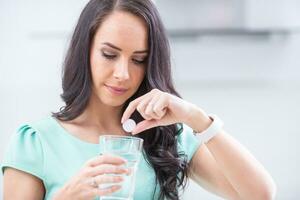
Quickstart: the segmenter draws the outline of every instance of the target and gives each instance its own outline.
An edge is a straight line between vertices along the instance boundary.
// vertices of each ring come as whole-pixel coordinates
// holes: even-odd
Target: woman
[[[121,166],[125,162],[122,158],[110,155],[97,156],[98,149],[97,145],[99,136],[109,132],[118,135],[130,135],[122,129],[122,123],[130,117],[139,123],[131,134],[144,139],[144,155],[138,170],[134,199],[180,199],[180,190],[184,188],[187,178],[191,178],[207,190],[227,199],[273,199],[275,192],[275,185],[271,177],[246,149],[216,124],[217,118],[208,115],[200,108],[180,98],[173,86],[171,77],[169,47],[164,29],[156,9],[151,0],[91,0],[82,12],[74,32],[64,65],[62,98],[66,105],[50,117],[37,122],[21,126],[14,136],[2,166],[4,174],[4,199],[53,199],[58,200],[93,199],[98,196],[110,194],[121,188],[116,185],[106,189],[100,189],[96,186],[106,183],[118,183],[122,181],[122,174],[131,173]],[[102,175],[106,173],[120,174],[120,176],[109,177]],[[207,136],[205,142],[197,139],[197,135]],[[195,137],[192,130],[197,133]]]

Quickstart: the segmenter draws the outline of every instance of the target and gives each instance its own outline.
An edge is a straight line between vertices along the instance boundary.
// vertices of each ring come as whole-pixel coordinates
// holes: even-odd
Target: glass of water
[[[133,200],[133,196],[135,187],[135,178],[138,165],[140,158],[142,153],[143,139],[135,137],[128,136],[110,135],[103,135],[99,137],[99,149],[100,149],[99,153],[102,154],[108,153],[110,154],[119,156],[127,160],[126,166],[124,167],[130,168],[131,172],[129,175],[124,175],[124,181],[120,183],[121,189],[113,193],[106,196],[101,196],[99,200]],[[102,188],[109,187],[117,184],[102,184],[98,186]],[[109,174],[113,176],[115,174]]]

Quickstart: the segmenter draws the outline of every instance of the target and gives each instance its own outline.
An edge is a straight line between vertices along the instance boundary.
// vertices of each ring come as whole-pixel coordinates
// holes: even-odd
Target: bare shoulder
[[[41,200],[43,199],[45,194],[45,190],[44,185],[41,179],[30,174],[13,168],[5,168],[3,180],[4,196],[4,200],[13,200],[26,199],[37,200]]]

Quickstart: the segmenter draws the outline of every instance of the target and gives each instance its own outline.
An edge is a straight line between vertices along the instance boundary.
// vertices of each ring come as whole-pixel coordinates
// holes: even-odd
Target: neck
[[[78,117],[76,121],[80,123],[82,123],[90,127],[92,127],[96,128],[101,131],[119,131],[121,128],[121,124],[122,106],[115,107],[113,106],[106,105],[104,104],[92,95],[88,104],[86,108],[82,114]]]

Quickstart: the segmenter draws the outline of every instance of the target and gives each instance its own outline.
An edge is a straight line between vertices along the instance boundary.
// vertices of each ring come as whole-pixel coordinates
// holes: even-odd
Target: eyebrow
[[[102,44],[106,45],[110,47],[119,51],[122,51],[122,49],[108,42],[103,42]],[[140,51],[136,51],[133,53],[138,54],[148,53],[148,50],[138,50]]]

